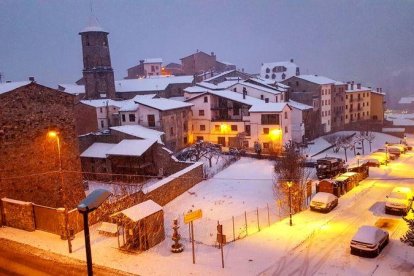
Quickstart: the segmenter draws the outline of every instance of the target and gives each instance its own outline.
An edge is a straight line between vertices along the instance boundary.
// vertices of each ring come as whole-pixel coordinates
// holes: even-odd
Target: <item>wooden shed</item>
[[[347,192],[354,188],[354,187],[359,185],[359,181],[360,177],[358,173],[354,172],[349,172],[339,175],[342,176],[350,178],[347,184],[346,189]]]
[[[324,192],[333,194],[337,196],[338,197],[340,196],[341,192],[336,182],[330,179],[324,179],[320,181],[319,182],[316,187],[316,191],[319,192]]]
[[[118,225],[118,244],[119,248],[127,250],[147,250],[156,245],[165,239],[164,224],[164,215],[162,207],[150,199],[134,206],[111,215],[112,220]]]

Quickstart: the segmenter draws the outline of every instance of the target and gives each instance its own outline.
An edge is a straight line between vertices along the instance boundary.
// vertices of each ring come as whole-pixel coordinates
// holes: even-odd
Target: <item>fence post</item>
[[[235,241],[235,227],[234,220],[234,216],[232,216],[233,231],[233,241]]]
[[[269,209],[269,205],[267,202],[267,209],[268,221],[268,225],[270,228],[270,214]]]
[[[257,212],[257,217],[258,231],[260,231],[259,215],[258,206],[256,212],[257,210],[256,214]]]
[[[245,210],[245,224],[246,236],[248,236],[248,232],[247,219],[247,214]]]

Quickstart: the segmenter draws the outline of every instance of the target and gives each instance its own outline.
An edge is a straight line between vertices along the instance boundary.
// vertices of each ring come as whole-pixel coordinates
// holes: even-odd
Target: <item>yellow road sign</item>
[[[187,224],[190,222],[200,218],[202,218],[202,211],[203,210],[199,209],[192,212],[188,212],[190,213],[185,214],[184,219],[184,223]]]

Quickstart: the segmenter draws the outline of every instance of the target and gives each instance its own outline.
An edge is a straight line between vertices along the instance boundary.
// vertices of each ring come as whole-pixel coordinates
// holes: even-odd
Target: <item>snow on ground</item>
[[[414,114],[410,113],[389,113],[385,114],[385,119],[393,122],[393,125],[400,126],[410,126],[414,125]]]
[[[169,249],[172,243],[170,238],[153,248],[140,254],[128,254],[117,250],[117,238],[104,236],[97,233],[98,224],[91,227],[92,252],[94,263],[142,275],[215,275],[219,273],[223,275],[402,275],[414,275],[414,249],[399,242],[399,237],[405,233],[407,226],[400,217],[383,214],[385,197],[396,185],[404,185],[414,188],[414,153],[413,150],[387,166],[370,169],[370,177],[348,193],[340,198],[338,208],[327,214],[316,213],[307,210],[293,216],[293,226],[289,226],[289,220],[285,219],[241,240],[229,244],[224,247],[225,268],[221,269],[220,250],[212,246],[196,243],[196,264],[192,264],[191,244],[184,238],[185,252],[178,254],[172,254]],[[242,158],[236,163],[219,173],[213,178],[200,183],[164,207],[167,216],[165,222],[168,237],[172,235],[170,215],[181,215],[189,209],[202,208],[204,218],[213,221],[231,216],[273,201],[273,197],[271,189],[272,161]],[[349,242],[360,225],[374,225],[379,219],[388,219],[388,230],[390,234],[390,243],[376,259],[368,259],[350,255]],[[28,244],[60,254],[67,255],[67,242],[60,240],[58,236],[40,231],[29,232],[5,227],[0,229],[0,237]],[[85,260],[83,232],[77,234],[73,242],[74,252],[69,257]],[[381,147],[385,141],[391,141],[388,135],[378,134],[375,145]],[[194,222],[195,233],[203,232],[203,220]],[[189,230],[180,217],[181,225],[180,234],[184,235]],[[414,145],[414,137],[408,135],[408,142]]]

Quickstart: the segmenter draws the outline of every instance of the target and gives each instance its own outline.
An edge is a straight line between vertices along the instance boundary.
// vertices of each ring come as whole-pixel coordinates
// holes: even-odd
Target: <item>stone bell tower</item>
[[[106,98],[111,99],[115,98],[115,91],[114,74],[111,65],[110,52],[107,37],[109,33],[102,28],[95,17],[91,16],[89,23],[80,33],[82,42],[83,62],[84,65],[83,70],[83,76],[85,84],[85,99],[97,99]]]

